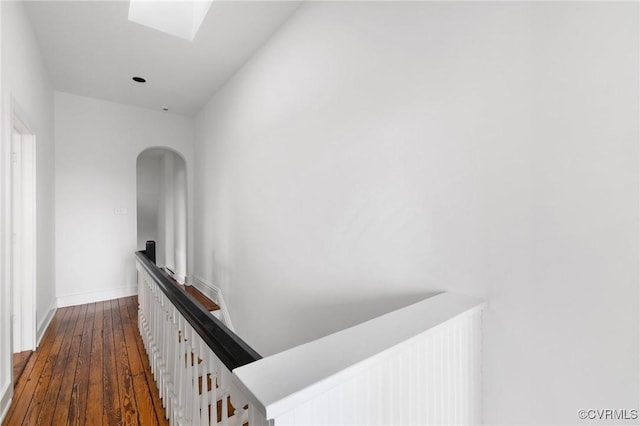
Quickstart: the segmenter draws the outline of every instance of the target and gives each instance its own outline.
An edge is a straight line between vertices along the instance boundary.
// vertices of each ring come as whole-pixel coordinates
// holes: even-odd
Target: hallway
[[[160,393],[169,401],[166,411],[181,419],[209,417],[220,393],[236,392],[237,420],[252,412],[257,426],[349,424],[351,417],[367,412],[395,426],[416,407],[429,414],[422,423],[441,425],[462,412],[449,396],[451,385],[464,389],[468,416],[483,424],[578,425],[601,410],[639,416],[640,389],[640,2],[285,1],[44,1],[0,1],[0,277],[0,424],[164,424]],[[437,382],[415,373],[423,387],[414,393],[389,364],[366,372],[380,379],[377,396],[399,401],[397,406],[375,402],[363,376],[362,393],[349,390],[346,361],[326,374],[321,369],[348,358],[350,346],[358,363],[388,349],[367,352],[371,342],[428,332],[433,324],[397,320],[402,326],[365,330],[359,339],[322,340],[444,293],[486,302],[472,350],[475,367]],[[167,278],[138,257],[149,239],[156,241],[156,263],[178,281],[198,288],[219,304],[221,343],[210,327],[213,319],[180,293],[178,307],[163,304]],[[35,140],[34,218],[22,221],[18,141],[16,134]],[[325,379],[339,373],[349,397],[336,393],[336,407],[323,408]],[[27,362],[21,380],[12,380],[12,355],[35,348],[34,341],[43,343]],[[228,379],[205,392],[193,385],[204,367]],[[448,357],[438,340],[428,347],[444,363],[464,364],[464,358]],[[433,384],[444,401],[425,411],[424,396]],[[185,319],[181,324],[152,321],[176,308]],[[156,27],[149,20],[187,26],[186,34]],[[190,350],[211,360],[201,368],[185,360]],[[137,279],[141,265],[151,278],[142,294]],[[182,338],[183,326],[205,340]],[[287,352],[297,347],[295,371]],[[145,310],[136,318],[135,295]],[[21,286],[19,278],[28,276],[33,285]],[[136,319],[144,319],[140,338]],[[398,371],[413,371],[400,361]],[[22,240],[35,243],[26,251]]]
[[[82,425],[86,424],[119,425],[163,425],[168,423],[164,418],[164,413],[137,326],[137,296],[58,309],[38,349],[30,358],[23,373],[16,383],[13,403],[3,425]]]

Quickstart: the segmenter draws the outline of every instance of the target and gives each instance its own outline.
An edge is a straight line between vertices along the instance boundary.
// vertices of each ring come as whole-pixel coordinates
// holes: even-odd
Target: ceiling
[[[42,51],[43,57],[55,90],[159,110],[166,105],[172,113],[195,115],[231,76],[293,13],[300,3],[292,1],[214,1],[194,40],[189,41],[128,21],[129,1],[29,1],[26,6]],[[143,84],[132,82],[132,76],[142,76],[148,81]]]

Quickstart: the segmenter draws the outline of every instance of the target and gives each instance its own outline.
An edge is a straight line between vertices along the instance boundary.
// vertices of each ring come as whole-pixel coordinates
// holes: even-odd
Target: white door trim
[[[12,349],[13,353],[28,350],[35,350],[36,346],[36,198],[36,137],[16,108],[12,108],[11,122],[12,140],[11,160],[13,169],[16,173],[11,173],[11,180],[18,180],[17,185],[11,184],[12,193],[11,200],[12,205],[11,240],[11,254],[12,282],[15,275],[19,284],[18,288],[12,284],[14,307],[14,319],[19,327],[11,331],[19,330],[19,336],[14,335]],[[20,192],[14,198],[13,191]],[[14,134],[19,136],[14,139]]]

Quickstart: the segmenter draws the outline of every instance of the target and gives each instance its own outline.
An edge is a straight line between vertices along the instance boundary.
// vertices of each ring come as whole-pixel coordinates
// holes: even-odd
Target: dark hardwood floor
[[[132,297],[58,309],[38,349],[28,359],[24,367],[24,371],[15,384],[13,402],[3,424],[7,426],[26,425],[168,425],[137,327],[137,297]]]
[[[13,354],[13,373],[14,381],[18,379],[22,373],[30,356],[34,352],[30,351],[26,351],[22,352]]]

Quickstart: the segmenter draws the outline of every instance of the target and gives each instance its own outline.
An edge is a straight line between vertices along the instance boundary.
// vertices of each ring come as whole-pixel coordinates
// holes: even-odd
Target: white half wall
[[[237,332],[265,356],[443,290],[470,295],[489,301],[484,324],[484,411],[486,424],[579,424],[578,408],[636,408],[640,400],[639,377],[638,204],[638,5],[634,3],[398,2],[308,2],[298,11],[209,102],[196,118],[195,175],[195,275],[223,289]]]
[[[56,265],[57,293],[61,304],[85,303],[94,300],[119,297],[136,287],[134,251],[145,248],[138,246],[136,224],[136,161],[139,153],[149,147],[165,147],[180,153],[186,161],[188,174],[192,163],[193,123],[192,118],[63,93],[55,92],[56,143],[56,231],[59,236],[56,243],[57,254]]]

